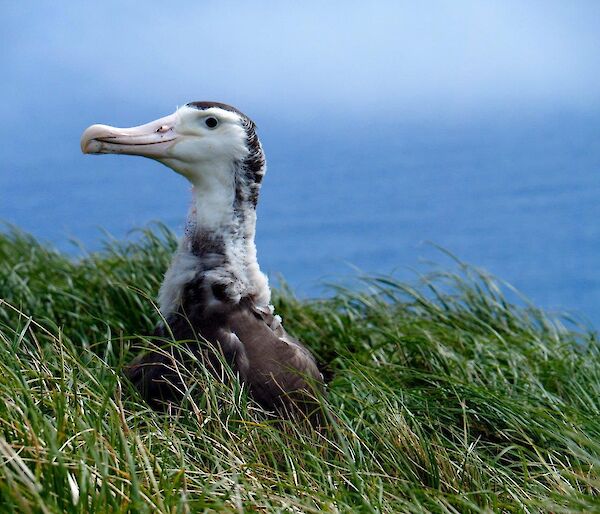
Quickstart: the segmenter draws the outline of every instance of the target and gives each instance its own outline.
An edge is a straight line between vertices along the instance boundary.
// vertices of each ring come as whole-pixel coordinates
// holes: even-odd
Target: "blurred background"
[[[1,2],[0,80],[0,220],[10,222],[73,255],[81,254],[72,238],[93,250],[101,248],[104,228],[118,239],[152,220],[161,220],[180,234],[189,202],[189,189],[184,179],[153,161],[130,157],[80,155],[80,132],[94,122],[126,127],[153,120],[192,100],[213,100],[234,104],[256,121],[269,162],[260,202],[257,244],[261,266],[272,276],[282,275],[301,296],[319,296],[324,281],[351,275],[355,266],[367,272],[394,273],[401,279],[414,279],[414,270],[427,271],[426,260],[444,264],[447,258],[425,242],[430,241],[508,281],[543,308],[570,312],[599,326],[600,293],[600,1],[441,0],[426,2],[235,2],[219,1],[141,2],[105,0],[101,2]]]

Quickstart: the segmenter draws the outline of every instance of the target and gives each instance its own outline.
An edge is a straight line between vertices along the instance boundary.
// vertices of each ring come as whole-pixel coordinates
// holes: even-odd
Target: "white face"
[[[102,125],[94,125],[85,130],[81,139],[81,148],[84,153],[102,154],[123,154],[143,156],[158,160],[184,176],[194,184],[198,186],[207,181],[231,181],[234,170],[234,165],[244,159],[248,153],[244,123],[241,116],[237,113],[217,107],[211,107],[201,110],[192,107],[184,106],[171,115],[137,127],[127,128],[119,128]]]

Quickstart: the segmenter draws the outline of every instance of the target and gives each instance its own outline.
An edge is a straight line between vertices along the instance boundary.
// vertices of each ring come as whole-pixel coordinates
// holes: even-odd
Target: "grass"
[[[75,262],[15,230],[0,236],[0,512],[12,512],[440,512],[576,512],[600,510],[600,361],[596,333],[570,325],[569,329],[533,307],[512,305],[495,280],[458,262],[456,272],[431,274],[412,286],[382,276],[364,279],[362,292],[338,289],[331,299],[300,302],[284,289],[276,292],[275,304],[290,331],[305,342],[334,375],[322,404],[328,415],[328,428],[320,431],[275,419],[252,402],[238,382],[228,387],[201,373],[193,379],[195,393],[178,415],[155,414],[134,394],[119,372],[145,334],[150,333],[158,318],[153,299],[175,243],[172,234],[160,227],[142,232],[135,242],[109,242],[103,251]]]

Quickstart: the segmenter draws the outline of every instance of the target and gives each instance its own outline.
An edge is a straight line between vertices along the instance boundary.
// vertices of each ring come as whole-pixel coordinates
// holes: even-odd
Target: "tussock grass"
[[[162,227],[144,231],[134,242],[110,242],[102,252],[74,261],[13,229],[0,238],[0,511],[35,512],[243,512],[575,512],[600,510],[600,362],[596,334],[587,329],[566,328],[531,306],[512,306],[495,280],[458,262],[456,272],[431,274],[412,287],[387,277],[366,277],[362,293],[339,288],[331,299],[301,302],[283,288],[274,299],[288,329],[310,346],[333,375],[323,406],[328,416],[328,428],[319,431],[288,421],[276,420],[252,402],[237,381],[227,387],[203,372],[193,378],[192,394],[181,412],[157,415],[141,402],[121,376],[121,368],[159,318],[153,300],[175,243],[172,235]]]

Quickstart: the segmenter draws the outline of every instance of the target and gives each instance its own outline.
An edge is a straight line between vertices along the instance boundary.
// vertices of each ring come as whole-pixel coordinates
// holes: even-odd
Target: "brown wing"
[[[168,321],[176,339],[205,339],[219,346],[228,362],[248,387],[252,397],[265,407],[287,410],[299,407],[304,411],[314,410],[314,405],[310,400],[317,390],[322,390],[322,376],[310,352],[284,330],[278,317],[273,315],[268,308],[256,308],[249,299],[234,305],[222,303],[204,311],[201,319],[180,318]],[[186,364],[185,353],[169,351],[151,351],[135,359],[126,370],[126,374],[147,401],[155,408],[161,408],[165,402],[176,402],[180,400],[185,389],[175,364]],[[195,353],[201,353],[211,361],[219,362],[212,358],[207,345],[188,343],[185,347]],[[192,326],[197,330],[196,336],[189,330]],[[156,335],[162,335],[158,329]]]
[[[260,403],[271,408],[281,403],[288,404],[290,399],[295,402],[308,400],[318,390],[322,390],[322,376],[310,352],[284,330],[279,320],[268,311],[247,305],[233,313],[228,320],[227,329],[242,344],[244,354],[237,368],[242,378],[248,385],[252,396]]]

